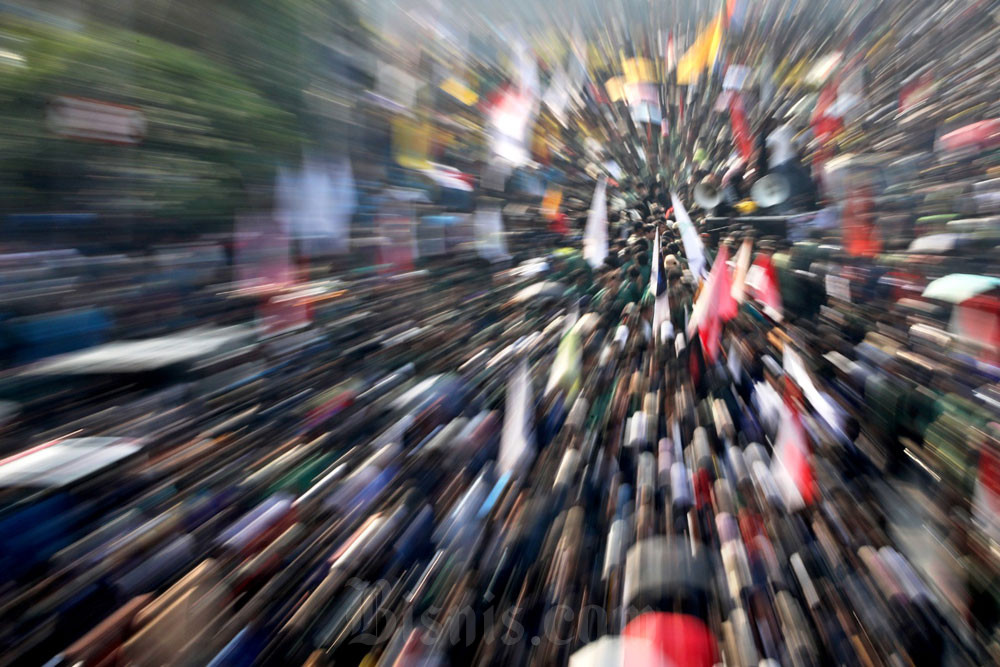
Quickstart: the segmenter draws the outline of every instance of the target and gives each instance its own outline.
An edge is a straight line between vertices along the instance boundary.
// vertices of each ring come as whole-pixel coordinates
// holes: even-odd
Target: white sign
[[[838,299],[849,303],[851,302],[850,285],[849,281],[845,278],[832,274],[827,274],[825,281],[826,292],[829,297]]]
[[[75,138],[126,144],[137,144],[144,138],[146,131],[146,119],[142,112],[135,108],[120,105],[74,97],[61,96],[53,99],[48,106],[47,115],[47,122],[51,130],[58,135]]]

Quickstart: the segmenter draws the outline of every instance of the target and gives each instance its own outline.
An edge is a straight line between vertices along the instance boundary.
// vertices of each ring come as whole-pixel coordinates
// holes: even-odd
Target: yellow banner
[[[626,83],[640,83],[656,81],[655,72],[652,62],[643,58],[632,58],[623,60],[622,65],[623,76]]]
[[[450,77],[439,86],[442,90],[469,107],[478,101],[478,95],[455,77]]]
[[[393,149],[395,161],[402,166],[412,169],[427,169],[430,164],[429,160],[432,128],[429,122],[400,115],[393,120]]]

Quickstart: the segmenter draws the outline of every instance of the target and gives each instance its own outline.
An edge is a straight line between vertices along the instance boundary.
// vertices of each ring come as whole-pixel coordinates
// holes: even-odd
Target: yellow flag
[[[720,12],[715,18],[712,23],[699,34],[692,45],[677,63],[677,82],[682,85],[691,84],[697,82],[705,68],[714,63],[721,46],[722,30],[722,13]]]
[[[711,68],[715,64],[721,45],[723,30],[723,13],[720,11],[715,20],[712,32],[706,65]]]
[[[678,61],[676,70],[677,82],[679,84],[685,85],[697,82],[703,69],[706,58],[707,44],[700,34],[693,44],[682,56]]]

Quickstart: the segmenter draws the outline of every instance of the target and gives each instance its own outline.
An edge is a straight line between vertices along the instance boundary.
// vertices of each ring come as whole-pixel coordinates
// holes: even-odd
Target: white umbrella
[[[955,273],[933,281],[925,288],[922,297],[944,301],[955,304],[961,303],[978,295],[996,288],[1000,287],[1000,277]]]
[[[939,233],[919,237],[913,240],[908,248],[908,252],[915,253],[931,254],[948,252],[954,249],[961,235],[954,233]]]

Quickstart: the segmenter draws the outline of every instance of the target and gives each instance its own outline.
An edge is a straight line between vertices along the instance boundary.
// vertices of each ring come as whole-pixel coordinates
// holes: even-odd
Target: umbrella
[[[936,280],[930,283],[922,293],[922,297],[958,304],[985,292],[1000,287],[1000,277],[955,273]]]
[[[540,298],[558,298],[564,295],[565,288],[560,282],[542,281],[526,287],[517,293],[513,298],[514,302],[520,303]]]
[[[820,86],[826,81],[843,58],[842,52],[834,52],[819,59],[809,71],[805,78],[807,83],[814,86]]]
[[[549,264],[541,258],[536,258],[531,260],[527,260],[511,271],[512,274],[521,277],[531,277],[549,270]]]
[[[913,240],[908,248],[908,252],[929,254],[949,252],[954,249],[961,236],[955,233],[939,233],[919,237]]]
[[[957,151],[965,149],[984,149],[996,146],[1000,140],[1000,119],[989,119],[965,126],[941,136],[938,141],[938,149],[946,151]]]

